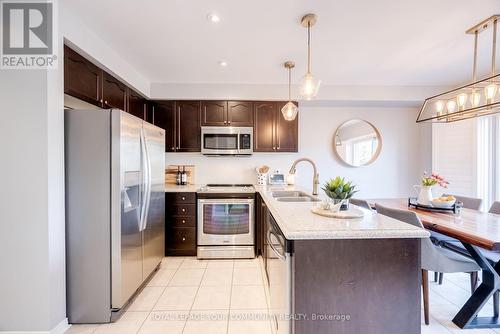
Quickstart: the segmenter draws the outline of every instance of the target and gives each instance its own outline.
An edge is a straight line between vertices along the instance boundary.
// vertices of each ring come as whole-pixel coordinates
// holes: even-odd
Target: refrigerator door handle
[[[142,184],[141,189],[142,187],[141,202],[140,209],[139,230],[142,232],[145,218],[147,190],[147,183],[146,181],[147,177],[146,156],[145,141],[144,132],[141,127],[140,140],[141,156],[141,160],[140,164],[141,166]]]
[[[152,185],[152,178],[151,161],[147,144],[146,139],[144,133],[144,143],[145,141],[144,149],[145,147],[146,165],[147,174],[146,181],[146,191],[145,208],[143,224],[142,230],[145,230],[147,226],[147,220],[149,211],[151,195]]]

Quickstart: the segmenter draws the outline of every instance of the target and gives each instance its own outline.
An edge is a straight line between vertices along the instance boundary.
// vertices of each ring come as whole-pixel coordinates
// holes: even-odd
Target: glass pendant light
[[[315,79],[311,73],[311,55],[310,38],[311,40],[310,28],[315,24],[317,20],[317,16],[314,14],[308,14],[303,16],[301,20],[301,25],[308,28],[307,29],[307,72],[304,76],[301,81],[300,90],[300,94],[305,100],[310,100],[317,95],[321,82],[322,81]]]
[[[296,117],[298,112],[298,108],[291,100],[291,71],[293,67],[294,69],[295,63],[292,61],[288,61],[284,63],[284,67],[289,70],[288,71],[288,101],[281,109],[281,111],[285,120],[289,121],[293,121]]]

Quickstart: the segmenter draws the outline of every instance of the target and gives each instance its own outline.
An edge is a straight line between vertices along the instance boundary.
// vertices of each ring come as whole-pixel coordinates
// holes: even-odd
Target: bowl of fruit
[[[434,198],[431,202],[432,206],[438,208],[451,208],[456,202],[456,198],[453,196],[442,196],[440,197]]]

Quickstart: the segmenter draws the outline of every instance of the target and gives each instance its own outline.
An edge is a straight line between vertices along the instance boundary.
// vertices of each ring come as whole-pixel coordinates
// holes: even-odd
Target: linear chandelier
[[[500,15],[494,15],[466,31],[466,34],[474,34],[474,53],[473,76],[472,83],[426,99],[420,111],[416,122],[438,122],[442,123],[453,122],[478,117],[500,113],[500,94],[499,90],[500,82],[500,74],[496,74],[496,45],[498,20],[500,19]],[[478,35],[491,27],[493,31],[491,74],[486,78],[477,81],[478,43]]]

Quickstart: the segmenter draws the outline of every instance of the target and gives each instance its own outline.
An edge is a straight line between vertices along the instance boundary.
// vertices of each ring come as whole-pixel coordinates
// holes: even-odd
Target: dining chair
[[[457,201],[462,202],[464,208],[474,210],[480,210],[482,203],[482,199],[457,195],[444,194],[441,196],[451,196],[455,197]],[[431,241],[435,244],[442,247],[444,243],[449,242],[460,242],[456,239],[437,232],[431,231]],[[441,285],[443,281],[444,274],[436,272],[434,274],[434,281]]]
[[[425,324],[429,325],[429,290],[428,271],[452,273],[465,272],[470,273],[471,285],[471,293],[475,290],[477,283],[477,275],[480,268],[474,261],[467,257],[444,248],[434,245],[428,237],[421,239],[421,258],[422,286],[424,306],[424,314]],[[405,210],[393,209],[376,204],[376,209],[377,213],[387,216],[423,229],[425,228],[415,212]]]
[[[489,213],[500,214],[500,201],[497,201],[493,202],[489,210]]]
[[[368,201],[360,199],[356,199],[352,198],[350,200],[349,198],[349,203],[353,204],[360,207],[367,209],[372,210],[372,208]]]

